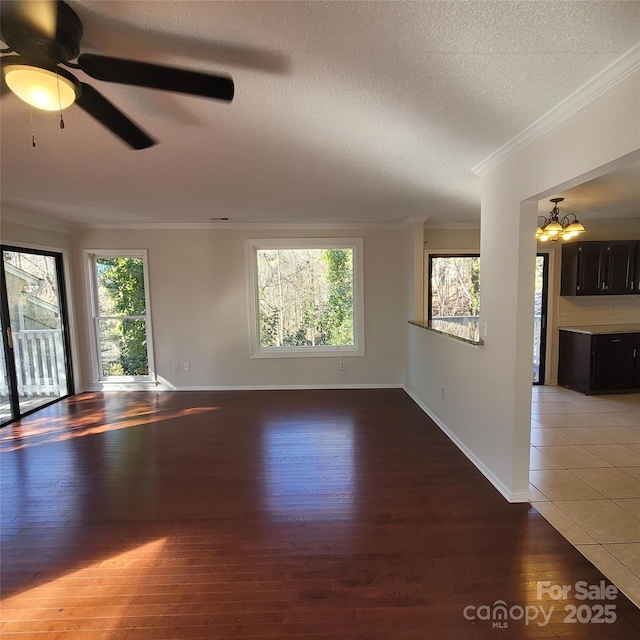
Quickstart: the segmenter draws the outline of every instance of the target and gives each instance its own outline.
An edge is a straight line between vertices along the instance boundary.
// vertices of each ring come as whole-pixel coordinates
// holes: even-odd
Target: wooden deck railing
[[[67,393],[67,382],[64,351],[64,344],[61,330],[48,330],[26,330],[13,332],[13,344],[17,378],[18,393],[20,397],[45,396],[59,396]],[[4,367],[0,367],[0,396],[7,396],[9,392],[9,384]]]

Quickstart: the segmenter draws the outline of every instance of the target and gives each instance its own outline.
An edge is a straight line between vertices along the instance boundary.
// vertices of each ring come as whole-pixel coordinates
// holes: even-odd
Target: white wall
[[[0,217],[0,239],[3,244],[26,244],[34,246],[54,248],[61,250],[69,250],[71,245],[70,230],[56,221],[7,207],[3,205]]]
[[[403,235],[400,229],[369,228],[297,230],[232,229],[157,229],[147,230],[99,229],[73,230],[74,268],[78,274],[84,271],[83,254],[85,249],[148,249],[150,290],[156,368],[158,375],[176,388],[316,386],[402,385],[406,333]],[[365,329],[365,357],[344,357],[347,364],[346,373],[340,371],[337,358],[250,359],[245,239],[252,237],[364,237]],[[76,279],[75,297],[78,302],[78,336],[81,347],[81,381],[84,389],[92,386],[85,284],[84,276]],[[190,372],[173,373],[172,362],[190,362]]]
[[[436,418],[509,500],[524,501],[528,498],[528,466],[531,391],[531,348],[533,337],[533,308],[535,237],[538,200],[614,169],[616,161],[634,158],[640,148],[640,129],[638,125],[638,97],[640,93],[640,74],[636,72],[488,172],[481,181],[482,321],[488,322],[488,334],[482,349],[463,345],[416,327],[410,328],[407,351],[407,388]],[[443,383],[447,388],[447,397],[438,399]]]
[[[408,318],[420,322],[424,321],[424,307],[423,302],[424,280],[424,218],[412,218],[407,221],[404,235],[405,267],[407,290],[407,301],[406,310]]]
[[[466,250],[479,251],[480,247],[480,228],[466,228],[462,229],[450,228],[431,228],[426,226],[424,230],[424,249],[429,252],[456,250],[462,249]]]

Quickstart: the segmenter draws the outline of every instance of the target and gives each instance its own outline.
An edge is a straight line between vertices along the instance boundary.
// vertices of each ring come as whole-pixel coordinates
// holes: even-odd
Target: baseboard
[[[459,438],[409,389],[403,385],[404,390],[412,399],[452,441],[501,494],[509,503],[525,503],[530,501],[530,491],[522,491],[512,492]]]
[[[347,384],[341,385],[337,384],[329,385],[241,385],[235,386],[231,385],[221,386],[185,386],[175,387],[179,391],[241,391],[296,390],[339,390],[343,389],[347,390],[364,389],[382,389],[389,388],[402,389],[402,384],[383,383],[378,384]]]
[[[106,393],[114,391],[152,391],[158,389],[158,385],[152,382],[140,382],[138,383],[104,383],[106,384],[99,383],[87,386],[80,389],[79,393],[94,392],[106,392]]]
[[[171,386],[164,384],[147,384],[147,386],[122,384],[106,385],[96,385],[83,388],[81,392],[135,391],[142,390],[169,391],[258,391],[281,390],[339,390],[376,389],[404,389],[403,385],[399,383],[372,383],[374,384],[314,385],[223,385]]]

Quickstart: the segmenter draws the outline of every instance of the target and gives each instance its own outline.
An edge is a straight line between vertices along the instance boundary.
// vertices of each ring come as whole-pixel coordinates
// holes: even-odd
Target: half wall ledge
[[[444,337],[455,341],[464,343],[476,347],[481,347],[485,345],[483,340],[476,341],[466,338],[453,335],[436,329],[424,323],[417,321],[411,321],[410,319],[409,324],[410,324],[436,334],[440,335]]]

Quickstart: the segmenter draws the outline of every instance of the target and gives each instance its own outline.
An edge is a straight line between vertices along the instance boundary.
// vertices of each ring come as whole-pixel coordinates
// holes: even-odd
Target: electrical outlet
[[[178,362],[174,362],[173,365],[173,371],[175,372],[179,372],[180,370],[180,365]]]
[[[183,365],[183,369],[186,373],[186,371],[190,371],[190,362],[185,362]]]
[[[341,371],[345,371],[346,369],[346,362],[343,360],[342,359],[339,363],[339,368]]]
[[[441,388],[441,395],[444,400],[445,397],[445,388],[443,385]]]

